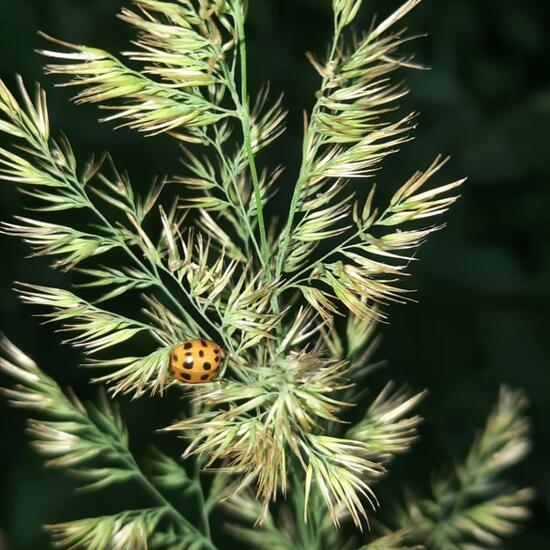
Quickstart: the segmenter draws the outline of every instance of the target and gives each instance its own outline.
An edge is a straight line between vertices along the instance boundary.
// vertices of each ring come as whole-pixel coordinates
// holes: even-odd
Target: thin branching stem
[[[208,143],[214,148],[231,179],[231,183],[238,201],[241,217],[244,222],[253,245],[259,258],[262,258],[262,252],[258,243],[248,215],[246,209],[242,196],[237,184],[237,172],[234,166],[231,166],[227,159],[227,157],[222,148],[217,140],[207,137]],[[244,242],[248,253],[248,243]]]
[[[195,533],[197,537],[201,538],[204,546],[211,550],[216,549],[211,540],[209,530],[202,533],[186,518],[182,515],[172,503],[155,487],[144,473],[136,461],[132,453],[127,446],[113,435],[105,433],[101,430],[81,411],[74,410],[74,414],[81,425],[89,425],[93,430],[98,438],[103,440],[103,444],[106,448],[110,448],[116,455],[120,461],[132,471],[133,477],[141,486],[157,503],[163,507],[176,523],[182,525],[182,530],[190,530]],[[71,403],[68,399],[66,403]]]
[[[219,333],[219,327],[211,320],[194,300],[193,297],[189,291],[175,275],[165,266],[161,264],[160,266],[161,270],[169,276],[173,281],[177,283],[179,287],[185,295],[188,300],[206,322],[209,325]],[[172,293],[167,292],[167,294],[180,311],[185,310],[185,309],[178,300],[174,297]],[[203,328],[202,329],[205,335],[210,338],[213,335]],[[160,278],[158,280],[160,285],[164,286]],[[185,315],[190,315],[187,311]]]
[[[302,156],[302,161],[298,178],[292,196],[287,220],[280,243],[276,260],[275,275],[276,278],[280,276],[283,270],[287,252],[293,229],[294,220],[296,215],[303,187],[309,176],[310,167],[307,160],[312,157],[310,150],[316,130],[315,127],[315,120],[321,108],[321,104],[319,100],[315,103],[303,141]],[[327,65],[329,67],[334,64],[341,31],[342,30],[335,16],[334,23],[334,33],[330,52]],[[331,77],[325,76],[322,81],[320,92],[323,93]]]
[[[194,319],[175,296],[170,291],[161,279],[156,264],[151,263],[152,269],[148,268],[143,261],[141,261],[124,239],[117,239],[120,246],[137,265],[145,275],[149,277],[153,283],[177,308],[191,326],[196,324]],[[78,178],[74,177],[72,182],[66,182],[79,190],[88,207],[109,230],[115,235],[118,233],[116,229],[113,225],[95,205],[89,197],[85,188]],[[219,327],[213,323],[205,313],[195,302],[192,296],[182,283],[176,278],[172,272],[163,265],[160,265],[161,269],[173,279],[184,293],[189,302],[196,308],[203,319],[218,333],[220,333]],[[207,330],[202,327],[205,337],[212,339],[212,334]],[[224,339],[226,344],[232,349],[231,343]],[[59,174],[66,180],[66,176],[62,173]],[[49,156],[49,161],[53,163],[53,159]]]
[[[278,292],[279,294],[285,290],[292,287],[295,283],[303,277],[303,281],[308,281],[308,276],[304,277],[307,272],[311,272],[318,265],[323,263],[332,256],[342,252],[351,247],[348,245],[364,231],[362,230],[358,230],[351,235],[339,244],[336,248],[330,250],[314,261],[303,268],[287,280],[280,287]]]
[[[195,491],[197,498],[198,509],[202,525],[202,529],[208,539],[211,539],[211,532],[208,511],[206,505],[206,501],[201,481],[201,456],[196,456],[194,460],[193,469],[193,479]],[[191,407],[191,416],[194,417],[199,413],[199,405],[193,400]]]
[[[156,288],[158,288],[176,307],[191,326],[197,325],[195,320],[170,291],[161,279],[156,265],[151,263],[153,269],[149,269],[143,261],[141,261],[124,239],[118,239],[119,245],[137,265],[142,271],[144,275],[148,276]],[[185,294],[190,303],[195,307],[204,319],[216,329],[217,328],[204,313],[203,311],[198,308],[188,290],[176,279],[171,271],[161,265],[161,269],[174,279],[179,285]],[[84,188],[82,188],[83,194],[90,208],[96,215],[110,230],[116,234],[116,229],[111,223],[93,203],[89,198]],[[208,331],[202,328],[205,337],[212,338]]]
[[[123,462],[134,471],[134,477],[148,494],[159,504],[166,509],[167,513],[178,523],[181,524],[183,529],[190,530],[194,533],[196,537],[200,539],[204,547],[211,550],[216,550],[216,546],[212,542],[209,530],[204,533],[199,530],[172,505],[157,488],[153,485],[142,471],[131,454],[124,448]]]
[[[252,181],[256,206],[259,233],[260,233],[261,258],[262,265],[266,273],[267,280],[271,280],[271,269],[263,209],[260,186],[254,154],[252,149],[249,105],[248,94],[247,67],[247,54],[244,25],[244,4],[238,1],[235,12],[239,42],[240,64],[241,89],[240,100],[238,106],[241,121],[244,143],[249,165]]]

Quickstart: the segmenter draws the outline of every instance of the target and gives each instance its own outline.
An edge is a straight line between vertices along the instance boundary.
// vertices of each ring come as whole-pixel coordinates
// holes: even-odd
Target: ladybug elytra
[[[190,384],[209,382],[216,376],[223,361],[224,355],[223,349],[216,343],[208,340],[198,339],[183,342],[174,347],[171,354],[170,367],[173,374],[177,380],[183,383]]]

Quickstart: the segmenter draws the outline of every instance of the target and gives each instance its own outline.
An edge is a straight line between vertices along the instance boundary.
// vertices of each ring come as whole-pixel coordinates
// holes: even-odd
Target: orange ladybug
[[[170,367],[173,374],[178,381],[188,384],[207,382],[211,381],[217,374],[225,356],[223,349],[217,343],[207,340],[200,339],[186,341],[174,347],[171,354]]]

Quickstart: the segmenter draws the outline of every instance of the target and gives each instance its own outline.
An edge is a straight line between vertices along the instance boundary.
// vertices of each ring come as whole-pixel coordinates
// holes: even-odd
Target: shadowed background
[[[420,408],[426,421],[421,428],[422,439],[409,454],[397,460],[382,488],[383,496],[399,498],[405,480],[423,492],[429,487],[429,472],[450,466],[463,455],[496,400],[500,383],[523,388],[530,398],[534,448],[529,457],[510,474],[518,486],[532,485],[538,492],[532,519],[521,533],[506,544],[506,548],[544,549],[550,545],[550,375],[550,339],[548,335],[550,307],[550,96],[550,48],[545,34],[550,27],[550,10],[544,0],[427,0],[406,19],[410,32],[430,34],[409,47],[431,70],[405,74],[411,91],[403,110],[421,111],[415,140],[405,146],[399,156],[389,159],[375,179],[381,188],[393,189],[415,170],[426,167],[437,153],[453,155],[439,180],[469,176],[460,201],[447,217],[448,227],[423,247],[408,283],[419,303],[391,307],[390,323],[380,328],[385,340],[379,355],[390,363],[380,378],[390,377],[415,389],[429,388],[430,395]],[[0,76],[13,88],[13,73],[21,73],[28,83],[40,79],[48,90],[53,125],[67,133],[81,161],[92,152],[109,149],[120,167],[128,169],[137,188],[149,184],[154,174],[179,171],[176,145],[167,138],[145,139],[127,131],[96,123],[97,109],[68,104],[68,90],[53,90],[53,80],[42,75],[40,57],[32,52],[46,43],[35,34],[38,29],[67,40],[98,46],[114,52],[126,48],[131,32],[113,16],[124,3],[116,0],[19,0],[0,11]],[[266,164],[283,163],[290,167],[281,181],[282,190],[274,210],[283,207],[297,173],[302,129],[301,111],[310,108],[319,79],[302,54],[309,50],[322,56],[330,35],[330,2],[317,0],[252,0],[249,24],[251,91],[269,79],[274,93],[285,92],[285,104],[289,108],[288,131],[259,161]],[[38,525],[109,512],[101,495],[73,499],[73,483],[61,473],[45,469],[23,436],[24,416],[1,405],[1,465],[0,528],[8,550],[46,550],[50,545]],[[18,241],[1,236],[0,305],[1,329],[63,385],[72,385],[85,397],[94,393],[85,382],[87,374],[77,367],[79,354],[61,345],[62,336],[52,336],[51,327],[40,326],[30,307],[21,305],[11,288],[14,280],[66,286],[71,276],[54,273],[42,259],[23,259],[29,250]],[[170,397],[166,402],[142,400],[126,408],[137,449],[165,420],[166,411],[179,405]],[[1,185],[0,219],[7,220],[13,213],[20,213],[26,201],[10,185]],[[371,16],[399,6],[395,0],[367,0],[357,27],[366,26]],[[115,511],[135,502],[134,494],[117,486],[108,505]]]

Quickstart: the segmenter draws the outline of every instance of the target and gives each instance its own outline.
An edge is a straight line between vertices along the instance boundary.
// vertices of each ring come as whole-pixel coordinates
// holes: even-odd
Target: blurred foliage
[[[380,356],[388,358],[392,376],[399,382],[407,379],[417,390],[426,387],[431,391],[420,411],[427,420],[421,429],[422,439],[411,454],[397,461],[391,476],[382,484],[382,503],[402,493],[403,479],[417,480],[420,490],[428,480],[418,473],[452,464],[452,457],[464,454],[475,425],[480,425],[495,400],[500,382],[524,389],[531,401],[535,449],[515,473],[517,486],[533,485],[538,493],[532,522],[506,548],[547,549],[550,538],[550,404],[548,393],[550,281],[550,142],[547,135],[550,122],[550,48],[545,34],[550,26],[550,7],[546,0],[425,0],[408,21],[411,32],[430,34],[414,46],[418,59],[433,69],[408,76],[411,92],[406,107],[422,113],[416,140],[403,148],[401,155],[388,161],[378,180],[390,190],[416,167],[430,162],[434,150],[452,154],[445,177],[470,176],[461,200],[448,218],[448,227],[421,250],[422,261],[412,271],[419,304],[392,307]],[[281,160],[297,169],[302,129],[301,111],[312,104],[317,77],[302,54],[308,50],[321,54],[330,32],[330,4],[319,0],[255,0],[251,2],[249,30],[252,82],[271,81],[273,92],[285,91],[285,103],[290,109],[288,133],[269,152],[271,165]],[[46,471],[23,438],[23,417],[2,405],[2,453],[0,457],[0,548],[13,550],[48,549],[48,542],[38,525],[98,512],[92,496],[79,500],[78,510],[71,499],[73,485],[58,472]],[[0,77],[13,85],[13,73],[21,73],[28,83],[39,78],[51,90],[53,83],[41,74],[41,59],[32,51],[44,45],[36,33],[38,29],[77,43],[93,44],[115,51],[124,47],[128,30],[114,16],[124,2],[117,0],[17,0],[0,12]],[[73,385],[84,395],[92,393],[76,366],[79,354],[60,345],[62,338],[29,317],[30,308],[21,306],[11,288],[14,279],[46,284],[62,283],[41,259],[23,260],[27,251],[19,241],[1,237],[2,267],[0,277],[2,325],[13,339],[65,383]],[[148,142],[131,132],[95,123],[95,108],[69,105],[70,90],[60,89],[49,93],[53,120],[70,136],[81,156],[106,149],[145,186],[155,172],[168,173],[177,167],[177,146],[167,137]],[[159,406],[177,414],[178,404],[172,399],[134,402],[127,413],[144,437],[158,426]],[[4,220],[24,205],[24,197],[5,185],[0,204],[0,219]],[[366,17],[397,7],[397,0],[369,0]],[[289,169],[281,183],[287,194],[297,173]],[[124,498],[133,503],[130,492]]]

